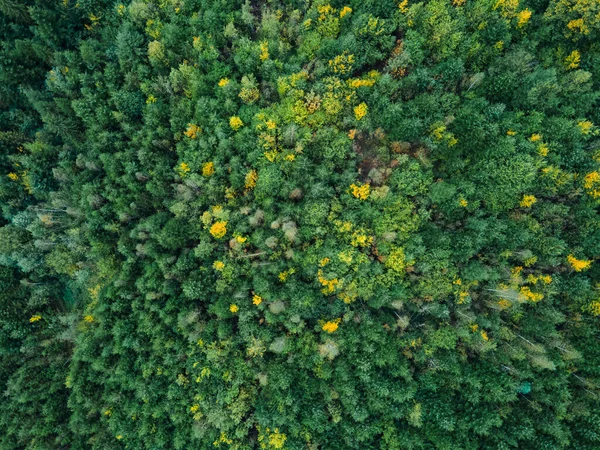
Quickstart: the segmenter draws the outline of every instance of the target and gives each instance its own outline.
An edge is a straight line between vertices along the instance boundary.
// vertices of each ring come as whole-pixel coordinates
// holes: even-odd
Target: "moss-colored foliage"
[[[598,5],[590,1],[469,0],[332,2],[135,0],[126,2],[0,0],[0,391],[3,395],[0,436],[1,449],[393,449],[595,449],[600,447],[598,327],[600,323],[600,193]]]

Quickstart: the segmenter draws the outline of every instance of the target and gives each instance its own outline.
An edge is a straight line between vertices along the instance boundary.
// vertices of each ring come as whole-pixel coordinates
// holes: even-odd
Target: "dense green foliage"
[[[0,0],[0,339],[0,449],[445,449],[600,449],[600,127],[600,3],[594,0],[317,0],[137,0],[122,3],[105,0]]]

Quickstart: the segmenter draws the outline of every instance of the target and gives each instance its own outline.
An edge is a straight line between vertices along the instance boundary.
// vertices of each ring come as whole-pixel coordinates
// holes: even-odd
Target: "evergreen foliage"
[[[3,410],[0,420],[0,449],[352,449],[586,449],[600,448],[600,7],[590,0],[285,0],[176,0],[90,1],[0,0],[0,388]]]

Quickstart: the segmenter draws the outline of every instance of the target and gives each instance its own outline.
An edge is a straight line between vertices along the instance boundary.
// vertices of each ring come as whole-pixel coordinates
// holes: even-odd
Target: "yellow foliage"
[[[279,428],[275,428],[272,433],[270,428],[266,428],[264,435],[261,431],[261,427],[257,426],[257,429],[259,433],[258,437],[258,441],[261,449],[270,449],[279,450],[284,448],[285,442],[287,438],[285,434],[279,432]]]
[[[593,123],[590,121],[579,121],[578,124],[578,126],[583,134],[589,134],[593,126]]]
[[[520,28],[524,27],[530,19],[532,15],[532,12],[528,9],[524,9],[517,14],[517,27]]]
[[[520,205],[521,207],[528,208],[532,206],[533,204],[537,202],[536,196],[532,195],[524,195],[522,201],[521,199]]]
[[[371,236],[367,236],[366,234],[357,231],[355,232],[354,232],[352,236],[351,245],[355,247],[364,247],[369,245],[372,243],[373,239]]]
[[[506,18],[510,18],[516,16],[516,11],[519,5],[519,0],[498,0],[495,5],[494,9],[501,9],[501,15]]]
[[[368,109],[367,105],[363,102],[354,108],[355,117],[357,120],[361,120],[367,113]]]
[[[215,173],[214,163],[212,162],[207,162],[202,165],[202,175],[208,177],[209,177]]]
[[[528,300],[535,303],[543,299],[544,295],[540,293],[536,293],[532,292],[528,286],[524,286],[520,288],[520,293]]]
[[[592,261],[590,260],[579,260],[572,255],[568,255],[567,259],[572,268],[577,272],[584,271],[590,268]]]
[[[578,50],[574,50],[566,57],[564,63],[567,69],[575,69],[579,67],[580,61],[580,53]]]
[[[245,179],[245,187],[248,189],[253,189],[256,185],[258,179],[258,175],[256,170],[252,170],[246,174]]]
[[[368,184],[364,184],[361,186],[359,186],[355,184],[351,184],[350,188],[353,196],[361,200],[365,200],[369,197],[370,191],[370,185]]]
[[[444,131],[445,133],[446,127],[443,125],[440,126],[433,129],[432,133],[437,140],[442,140],[444,136]]]
[[[201,128],[194,124],[190,123],[187,129],[184,133],[187,137],[191,139],[195,139],[200,132],[201,134]]]
[[[338,328],[340,321],[341,323],[341,318],[334,319],[336,320],[326,322],[322,327],[323,330],[329,333],[331,333],[335,332]]]
[[[540,276],[540,279],[546,284],[550,284],[552,281],[552,277],[549,275],[543,275],[545,276]]]
[[[352,223],[348,221],[343,222],[339,221],[335,221],[335,225],[338,227],[338,231],[343,232],[347,232],[352,230]]]
[[[349,6],[344,6],[340,12],[340,18],[342,18],[348,14],[352,13],[352,8],[348,7]]]
[[[226,233],[226,228],[227,222],[225,221],[217,221],[211,226],[210,230],[210,234],[214,237],[218,239],[224,237]]]
[[[567,28],[572,31],[576,31],[580,33],[585,35],[589,34],[589,28],[585,23],[583,18],[578,18],[580,19],[575,19],[568,22],[567,24]]]
[[[295,273],[295,269],[292,268],[285,271],[279,273],[278,277],[281,282],[285,282],[291,274]]]
[[[270,446],[275,449],[283,449],[286,439],[286,435],[282,433],[279,433],[279,429],[275,428],[273,433],[269,434],[269,439],[268,441]]]
[[[341,54],[328,61],[328,66],[332,69],[334,73],[345,74],[349,73],[352,69],[355,59],[354,55],[350,54],[346,51]]]
[[[497,302],[501,309],[505,309],[509,308],[512,304],[509,300],[505,299],[501,299]]]
[[[588,194],[594,198],[600,197],[600,174],[596,171],[589,173],[584,177],[584,188],[587,190]]]
[[[264,152],[264,156],[267,157],[265,158],[271,162],[274,162],[276,157],[278,153],[275,151],[271,151],[267,152]]]
[[[592,189],[592,188],[595,184],[600,182],[600,174],[596,171],[589,173],[584,177],[584,188],[587,189]]]
[[[237,130],[243,126],[244,125],[241,119],[237,116],[232,116],[234,117],[231,117],[229,122],[230,126],[233,130]]]
[[[269,58],[268,42],[267,41],[263,41],[260,45],[260,49],[261,53],[260,53],[259,57],[261,61],[264,61]]]
[[[319,269],[318,274],[318,279],[324,288],[322,289],[322,293],[327,294],[333,293],[338,285],[339,285],[339,280],[336,278],[330,280],[326,279],[323,275],[323,271]]]
[[[338,254],[338,259],[343,262],[347,264],[351,264],[353,260],[353,256],[352,256],[351,252],[347,251],[343,251]]]
[[[335,11],[333,7],[329,4],[324,5],[318,6],[318,11],[321,15],[320,20],[325,20],[326,17],[325,16]]]
[[[191,170],[188,164],[184,162],[182,162],[178,167],[178,169],[177,169],[180,176],[183,177]]]
[[[466,300],[466,299],[469,295],[470,294],[466,291],[461,291],[459,294],[459,298],[457,302],[459,304],[464,304]]]
[[[397,248],[392,250],[388,256],[385,261],[385,266],[399,273],[403,272],[406,266],[405,256],[404,252],[402,248]]]
[[[374,85],[376,80],[372,79],[360,79],[356,78],[358,79],[352,79],[348,80],[348,85],[352,88],[356,89],[362,87],[370,87]]]
[[[221,443],[225,443],[225,444],[229,445],[233,444],[233,440],[228,438],[225,432],[222,431],[220,435],[219,439],[213,442],[213,446],[218,447],[219,447]]]
[[[540,281],[544,282],[546,284],[550,284],[552,281],[552,277],[549,275],[542,275],[536,276],[532,274],[529,274],[527,278],[527,282],[535,285]]]
[[[591,314],[595,316],[599,316],[600,314],[600,300],[596,300],[591,303],[588,308]]]

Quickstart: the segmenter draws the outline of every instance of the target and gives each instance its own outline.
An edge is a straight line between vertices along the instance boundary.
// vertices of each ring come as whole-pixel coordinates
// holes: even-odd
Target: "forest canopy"
[[[63,0],[0,0],[0,450],[223,449],[356,450],[600,449],[600,2],[593,0]]]

